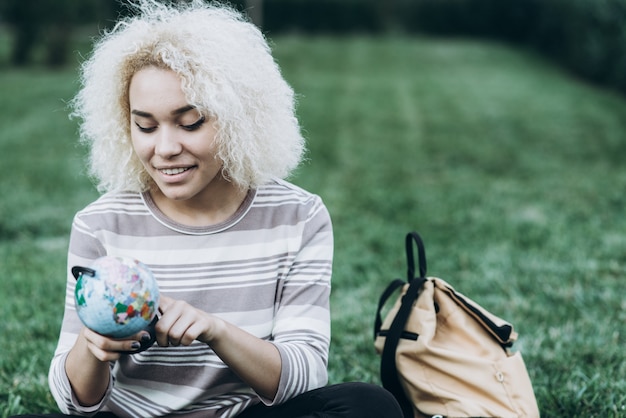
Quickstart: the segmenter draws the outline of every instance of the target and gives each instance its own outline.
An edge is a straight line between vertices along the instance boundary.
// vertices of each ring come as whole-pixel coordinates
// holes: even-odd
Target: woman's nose
[[[167,126],[162,126],[158,133],[156,142],[155,147],[155,154],[156,154],[163,158],[170,158],[177,155],[181,153],[183,148],[175,129]]]

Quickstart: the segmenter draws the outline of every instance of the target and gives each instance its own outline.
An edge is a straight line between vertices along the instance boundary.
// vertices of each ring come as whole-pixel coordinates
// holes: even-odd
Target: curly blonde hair
[[[300,162],[304,151],[304,142],[295,113],[295,97],[292,89],[283,78],[269,46],[261,32],[238,12],[228,6],[196,0],[167,5],[153,0],[139,0],[131,5],[138,13],[122,20],[95,43],[93,54],[82,66],[81,77],[82,87],[72,101],[72,115],[80,118],[80,140],[90,146],[89,169],[100,191],[144,191],[150,188],[151,180],[134,151],[130,138],[130,121],[128,93],[131,78],[138,70],[150,66],[172,70],[182,79],[181,88],[190,104],[214,120],[217,128],[218,156],[223,162],[223,176],[243,188],[254,188],[274,178],[286,178]]]

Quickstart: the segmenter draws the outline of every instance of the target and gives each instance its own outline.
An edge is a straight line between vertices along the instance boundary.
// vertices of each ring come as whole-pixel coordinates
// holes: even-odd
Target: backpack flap
[[[518,335],[514,330],[513,325],[506,321],[496,316],[462,294],[456,291],[453,287],[443,280],[438,278],[433,279],[435,287],[446,294],[462,309],[479,323],[503,348],[510,348],[517,339]]]

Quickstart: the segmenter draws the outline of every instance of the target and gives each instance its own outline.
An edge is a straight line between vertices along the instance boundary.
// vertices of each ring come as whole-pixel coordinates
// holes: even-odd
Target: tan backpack
[[[381,356],[381,378],[383,385],[398,399],[406,417],[539,417],[539,412],[529,376],[520,352],[512,352],[511,347],[518,337],[512,325],[487,311],[472,300],[457,292],[446,282],[438,278],[426,278],[426,262],[424,246],[419,234],[412,232],[406,235],[406,247],[408,267],[408,283],[399,279],[392,281],[380,298],[374,329],[376,350]],[[383,322],[381,318],[381,311],[387,299],[401,286],[403,290]],[[419,277],[415,277],[415,269],[413,243],[417,245],[419,261]]]

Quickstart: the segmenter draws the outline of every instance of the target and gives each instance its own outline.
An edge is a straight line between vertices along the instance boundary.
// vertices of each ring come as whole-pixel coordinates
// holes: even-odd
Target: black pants
[[[403,416],[400,408],[393,396],[384,389],[378,386],[364,383],[342,383],[336,385],[328,386],[304,393],[280,405],[268,407],[262,404],[257,405],[248,409],[236,418],[402,418]],[[66,418],[70,416],[61,414],[49,414],[47,415],[24,415],[19,417],[26,418],[44,417],[49,418]],[[116,418],[114,414],[103,412],[95,415],[96,418]]]

